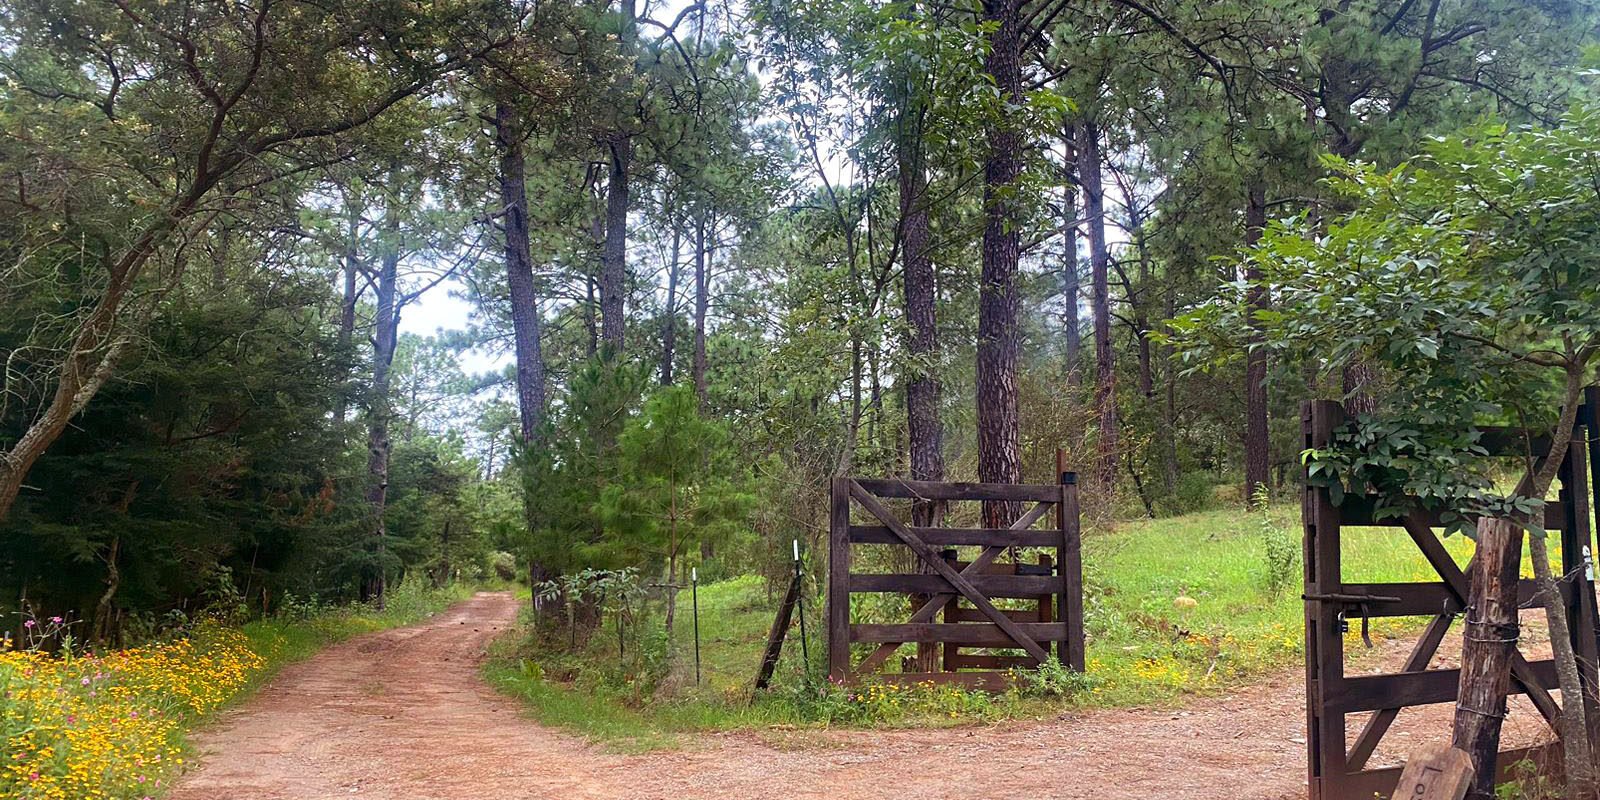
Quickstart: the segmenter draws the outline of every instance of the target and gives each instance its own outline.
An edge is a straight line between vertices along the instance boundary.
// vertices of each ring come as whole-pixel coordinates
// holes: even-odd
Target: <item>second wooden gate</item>
[[[1369,800],[1390,795],[1399,779],[1399,767],[1368,769],[1368,761],[1400,712],[1407,707],[1456,701],[1459,678],[1458,669],[1429,669],[1434,657],[1456,617],[1463,614],[1469,594],[1468,578],[1434,531],[1440,521],[1426,512],[1412,511],[1399,518],[1379,518],[1373,498],[1348,494],[1336,505],[1325,488],[1307,485],[1304,490],[1308,782],[1311,800]],[[1584,701],[1594,713],[1597,649],[1595,594],[1587,563],[1594,541],[1591,529],[1584,426],[1580,423],[1559,473],[1560,503],[1546,505],[1545,528],[1560,539],[1564,580],[1560,583],[1572,632],[1572,646],[1583,665]],[[1436,581],[1374,584],[1345,582],[1341,569],[1341,528],[1358,527],[1398,527],[1413,541],[1433,571]],[[1386,674],[1345,674],[1344,631],[1352,624],[1365,625],[1368,617],[1428,616],[1432,617],[1400,671]],[[1553,721],[1561,710],[1549,692],[1558,687],[1552,660],[1528,660],[1519,651],[1512,662],[1512,693],[1526,695],[1544,719]],[[1334,401],[1315,401],[1303,407],[1304,447],[1326,448],[1345,421],[1344,409]],[[1529,438],[1548,444],[1548,437],[1518,430],[1485,429],[1480,443],[1491,456],[1522,453]],[[1502,769],[1524,759],[1549,764],[1553,746],[1503,752],[1499,761]],[[1522,580],[1518,590],[1525,608],[1539,605],[1532,580]],[[1359,734],[1347,745],[1346,715],[1367,714]],[[1590,392],[1590,402],[1580,419],[1592,425],[1595,395]]]

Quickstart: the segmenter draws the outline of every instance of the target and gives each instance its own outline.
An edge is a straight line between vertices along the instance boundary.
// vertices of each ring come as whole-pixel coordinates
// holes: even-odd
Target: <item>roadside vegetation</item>
[[[273,617],[237,624],[226,607],[175,624],[147,643],[118,650],[80,650],[76,623],[65,617],[29,618],[23,622],[24,639],[0,651],[0,795],[17,800],[139,800],[161,796],[186,763],[188,734],[217,711],[249,695],[282,667],[347,637],[420,621],[471,593],[466,583],[433,588],[416,579],[391,589],[384,610],[365,605],[335,607],[313,602],[285,601]]]
[[[1052,664],[1036,672],[1018,673],[1013,689],[997,695],[946,686],[830,686],[823,659],[821,599],[816,591],[807,592],[806,608],[811,664],[804,669],[798,620],[792,625],[771,691],[753,693],[754,676],[783,589],[751,575],[700,586],[701,681],[695,684],[692,629],[685,618],[693,600],[685,590],[677,600],[681,620],[670,643],[658,619],[636,621],[651,628],[619,649],[614,616],[608,619],[575,651],[568,637],[536,635],[530,626],[500,642],[485,671],[496,687],[525,701],[535,718],[626,750],[671,747],[683,732],[755,727],[832,725],[913,727],[1049,717],[1071,709],[1161,705],[1223,690],[1297,662],[1303,653],[1298,506],[1282,502],[1254,512],[1212,510],[1088,531],[1085,537],[1086,621],[1088,632],[1088,673],[1078,676]],[[1404,533],[1390,527],[1346,531],[1345,571],[1351,580],[1402,581],[1426,579],[1428,567]],[[1371,621],[1374,639],[1407,634],[1415,621],[1384,619]],[[1471,555],[1471,540],[1455,535],[1446,544],[1462,564]],[[1358,622],[1349,636],[1350,651],[1362,649]]]

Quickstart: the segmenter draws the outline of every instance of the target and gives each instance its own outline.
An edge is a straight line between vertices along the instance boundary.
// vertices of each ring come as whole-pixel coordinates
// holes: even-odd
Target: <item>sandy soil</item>
[[[403,800],[662,799],[895,798],[902,800],[1045,798],[1274,800],[1304,796],[1303,671],[1287,671],[1233,696],[1199,699],[1185,709],[1094,711],[1041,721],[940,730],[740,733],[702,736],[684,750],[637,755],[614,755],[531,721],[479,679],[477,669],[487,644],[513,622],[517,605],[509,595],[483,593],[422,624],[353,639],[283,671],[262,693],[200,736],[201,763],[181,780],[170,800],[316,800],[357,797]],[[1404,711],[1373,764],[1385,763],[1448,729],[1448,705]],[[1545,735],[1543,723],[1523,701],[1508,720],[1509,742],[1525,742]],[[1400,663],[1410,645],[1391,641],[1361,659],[1357,668],[1378,669]]]

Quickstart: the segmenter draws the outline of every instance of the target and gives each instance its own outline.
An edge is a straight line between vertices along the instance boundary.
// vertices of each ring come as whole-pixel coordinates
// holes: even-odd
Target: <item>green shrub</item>
[[[1219,503],[1216,490],[1217,483],[1211,473],[1203,472],[1185,472],[1177,481],[1172,492],[1158,500],[1159,509],[1164,516],[1179,516],[1201,512],[1215,508]]]

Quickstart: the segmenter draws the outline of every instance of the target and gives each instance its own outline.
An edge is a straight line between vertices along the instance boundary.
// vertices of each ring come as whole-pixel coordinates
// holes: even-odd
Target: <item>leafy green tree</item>
[[[1312,476],[1338,500],[1348,492],[1378,491],[1384,513],[1400,514],[1419,506],[1440,511],[1450,528],[1476,537],[1471,603],[1480,618],[1469,621],[1463,651],[1462,705],[1456,714],[1455,743],[1472,754],[1479,776],[1473,792],[1492,794],[1500,719],[1472,709],[1503,700],[1514,639],[1482,635],[1488,626],[1516,627],[1515,583],[1490,578],[1518,572],[1524,529],[1547,618],[1564,700],[1560,725],[1568,777],[1578,793],[1591,790],[1594,777],[1577,664],[1569,642],[1570,625],[1551,564],[1540,509],[1567,452],[1583,389],[1595,384],[1600,335],[1600,195],[1594,178],[1600,167],[1600,114],[1588,107],[1572,110],[1554,130],[1490,125],[1434,141],[1413,163],[1388,171],[1331,160],[1339,175],[1332,185],[1356,210],[1324,225],[1301,217],[1272,227],[1251,255],[1261,286],[1273,287],[1275,307],[1264,311],[1247,302],[1252,284],[1240,282],[1222,299],[1188,316],[1182,324],[1191,342],[1221,335],[1248,317],[1260,328],[1267,347],[1331,371],[1368,361],[1401,378],[1386,388],[1384,404],[1358,416],[1331,451],[1310,453]],[[1509,493],[1492,480],[1497,464],[1477,445],[1481,426],[1507,420],[1545,427],[1553,432],[1543,453],[1530,440],[1522,479]],[[1487,596],[1487,586],[1505,587],[1511,596]]]
[[[668,387],[657,391],[644,405],[639,415],[621,432],[618,473],[629,476],[628,484],[607,486],[597,505],[608,532],[607,546],[647,563],[664,564],[668,588],[665,621],[669,634],[673,627],[680,562],[702,542],[727,539],[747,524],[753,500],[738,478],[738,468],[730,462],[730,441],[720,425],[701,417],[692,388]]]

